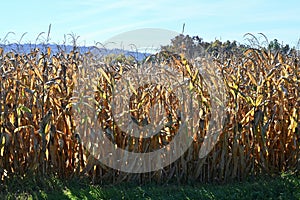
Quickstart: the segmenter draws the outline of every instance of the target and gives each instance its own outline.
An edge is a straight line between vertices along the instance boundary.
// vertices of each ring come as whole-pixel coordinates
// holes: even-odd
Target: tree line
[[[196,36],[192,36],[180,34],[171,40],[171,45],[162,46],[162,50],[170,51],[176,53],[184,53],[185,57],[192,58],[198,56],[204,53],[217,57],[221,56],[226,57],[234,55],[240,55],[246,50],[250,48],[254,48],[261,49],[275,53],[279,52],[286,55],[293,54],[300,51],[294,47],[290,47],[290,45],[281,43],[276,39],[269,41],[265,35],[261,34],[264,38],[263,42],[259,41],[254,35],[250,34],[245,35],[247,42],[246,44],[241,44],[236,41],[232,41],[226,40],[228,41],[223,42],[217,39],[215,41],[209,42],[204,41],[202,37]]]

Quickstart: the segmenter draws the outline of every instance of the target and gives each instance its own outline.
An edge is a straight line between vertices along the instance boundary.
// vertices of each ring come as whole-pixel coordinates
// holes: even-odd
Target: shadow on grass
[[[54,176],[50,177],[43,177],[31,176],[29,177],[13,177],[4,181],[0,186],[0,199],[53,199],[57,200],[64,199],[95,199],[95,195],[92,193],[95,192],[97,187],[90,185],[87,179],[73,179],[63,180]]]
[[[53,177],[26,177],[24,178],[16,177],[6,180],[0,186],[0,199],[82,199],[300,199],[300,179],[299,175],[283,174],[281,176],[271,177],[262,177],[250,179],[247,181],[230,183],[222,185],[218,184],[202,184],[198,183],[183,185],[173,184],[173,183],[161,185],[153,184],[140,185],[132,183],[124,183],[116,185],[91,185],[87,179],[74,179],[64,180]]]

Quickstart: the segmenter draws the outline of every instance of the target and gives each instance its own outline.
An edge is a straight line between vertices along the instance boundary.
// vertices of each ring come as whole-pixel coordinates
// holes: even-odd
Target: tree
[[[269,43],[268,48],[269,50],[274,51],[279,51],[281,48],[281,46],[277,39],[275,39]]]
[[[128,64],[134,64],[136,62],[134,58],[131,56],[125,56],[124,53],[120,54],[115,54],[111,53],[113,54],[109,54],[105,56],[103,61],[106,63],[113,64],[111,65],[116,65],[117,63]]]
[[[172,52],[172,53],[183,54],[186,58],[190,59],[196,57],[203,52],[203,48],[201,46],[202,42],[202,38],[201,38],[197,36],[191,37],[189,35],[185,35],[181,34],[172,39],[171,41],[171,45],[163,46],[162,45],[162,50],[166,50]]]

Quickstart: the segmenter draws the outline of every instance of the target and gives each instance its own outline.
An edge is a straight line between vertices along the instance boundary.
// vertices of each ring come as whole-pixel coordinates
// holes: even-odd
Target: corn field
[[[173,94],[152,85],[145,85],[138,91],[152,91],[151,96],[148,92],[138,92],[132,96],[130,105],[134,119],[139,123],[143,123],[151,102],[155,101],[152,94],[165,102],[165,111],[173,123],[164,127],[158,135],[146,139],[130,137],[120,130],[114,123],[110,104],[114,83],[130,70],[139,66],[135,63],[125,61],[121,63],[109,63],[101,62],[90,53],[81,53],[75,48],[69,53],[62,51],[52,55],[50,47],[44,52],[35,48],[29,53],[5,52],[0,48],[0,106],[1,110],[0,131],[0,177],[2,181],[15,175],[24,176],[54,174],[63,178],[88,176],[93,182],[114,183],[126,181],[149,182],[164,182],[175,179],[179,182],[193,181],[204,182],[240,180],[252,175],[267,174],[272,175],[287,171],[300,172],[300,70],[299,57],[270,52],[263,49],[247,49],[243,55],[229,55],[225,58],[216,58],[206,63],[215,65],[226,88],[226,114],[222,117],[225,123],[218,141],[208,156],[200,159],[198,155],[207,130],[209,114],[199,121],[199,129],[190,147],[180,158],[170,165],[158,171],[139,174],[132,174],[109,168],[98,161],[82,143],[83,138],[77,131],[82,124],[76,120],[78,113],[73,107],[75,97],[88,90],[77,87],[83,79],[88,79],[94,73],[97,80],[89,79],[90,83],[95,83],[94,94],[86,94],[95,98],[85,100],[94,102],[99,124],[104,131],[119,147],[134,152],[148,152],[156,150],[172,140],[180,124],[175,111],[179,104]],[[200,102],[209,102],[210,97],[203,82],[201,74],[196,69],[194,60],[185,60],[183,56],[165,52],[161,52],[148,58],[145,62],[165,63],[177,70],[185,77],[190,79]],[[209,113],[210,103],[204,104],[204,113]],[[92,133],[88,131],[83,136],[90,137]],[[208,58],[203,58],[204,64]]]

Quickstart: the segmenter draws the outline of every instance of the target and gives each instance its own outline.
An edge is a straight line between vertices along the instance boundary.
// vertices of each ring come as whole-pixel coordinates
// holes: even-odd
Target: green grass
[[[153,184],[139,185],[131,183],[124,183],[117,185],[92,185],[86,180],[75,179],[69,180],[63,180],[56,178],[19,178],[13,178],[0,185],[0,199],[53,199],[57,200],[62,199],[144,199],[300,199],[300,179],[299,175],[283,174],[284,175],[273,177],[263,177],[250,179],[247,181],[230,183],[221,185],[219,184],[198,184],[179,185],[174,183],[161,185]]]

